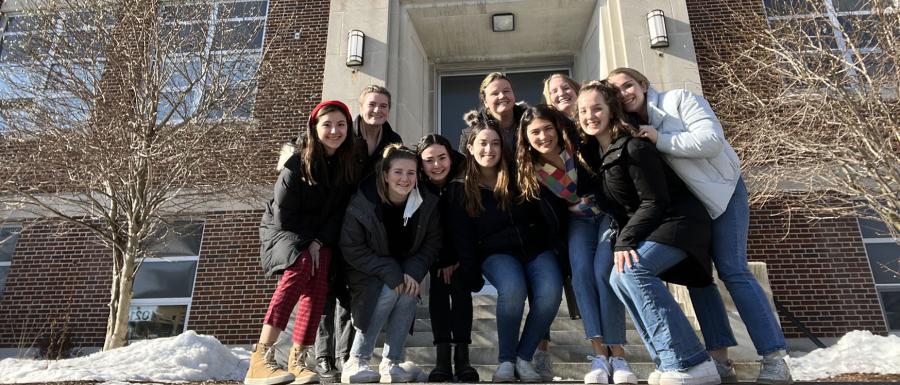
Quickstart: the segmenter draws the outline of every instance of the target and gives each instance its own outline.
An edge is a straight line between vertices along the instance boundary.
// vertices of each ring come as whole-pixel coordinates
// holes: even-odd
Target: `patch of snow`
[[[850,373],[881,374],[900,374],[900,337],[892,335],[886,337],[872,334],[868,331],[852,331],[843,336],[835,345],[822,349],[817,349],[801,357],[787,357],[794,381],[808,381],[827,378]]]
[[[250,351],[240,348],[228,349],[212,336],[200,335],[193,331],[187,331],[178,336],[133,342],[127,347],[96,353],[83,357],[54,361],[43,361],[11,358],[0,360],[0,383],[29,383],[67,381],[99,381],[113,385],[128,381],[147,381],[166,382],[219,380],[224,381],[242,381],[248,368]]]

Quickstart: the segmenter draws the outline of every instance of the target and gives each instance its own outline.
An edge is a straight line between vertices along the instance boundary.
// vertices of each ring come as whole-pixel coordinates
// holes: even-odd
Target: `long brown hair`
[[[520,196],[527,200],[538,199],[540,186],[537,176],[536,167],[540,161],[540,155],[537,150],[532,147],[527,138],[527,127],[536,119],[548,120],[553,126],[556,132],[560,149],[565,150],[574,155],[574,147],[565,127],[565,119],[569,119],[563,113],[547,104],[538,104],[527,109],[523,114],[519,124],[516,155],[519,168],[516,178],[517,185],[520,191]]]
[[[302,173],[308,184],[313,185],[317,184],[316,177],[322,177],[327,181],[331,180],[326,162],[326,151],[318,135],[316,128],[319,119],[326,114],[332,112],[341,112],[347,120],[347,130],[345,139],[336,151],[334,155],[340,170],[334,182],[343,185],[355,184],[358,173],[356,157],[356,148],[351,130],[352,119],[349,115],[348,111],[335,104],[327,104],[314,111],[315,116],[310,119],[308,131],[305,136],[305,140],[301,142],[301,148],[299,152],[303,164]]]
[[[512,203],[512,195],[510,190],[512,186],[510,174],[504,154],[503,142],[498,128],[479,119],[473,125],[465,145],[474,145],[475,139],[479,133],[485,130],[493,130],[500,139],[500,160],[496,167],[499,169],[496,183],[492,190],[495,198],[499,201],[499,207],[501,211],[508,211]],[[466,164],[464,179],[466,209],[469,216],[474,218],[479,216],[485,211],[481,198],[480,186],[481,170],[475,159],[472,151],[467,151]]]
[[[609,120],[611,136],[611,140],[614,141],[623,135],[633,135],[637,133],[637,129],[627,122],[625,111],[618,88],[612,85],[607,80],[595,81],[584,83],[579,94],[579,98],[589,92],[598,92],[603,98],[609,109],[610,116]],[[586,135],[580,126],[580,116],[578,122],[580,134]]]

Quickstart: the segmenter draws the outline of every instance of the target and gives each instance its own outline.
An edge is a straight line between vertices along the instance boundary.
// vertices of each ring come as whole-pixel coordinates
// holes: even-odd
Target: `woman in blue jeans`
[[[609,240],[610,217],[603,213],[596,201],[594,194],[596,181],[579,154],[581,141],[574,127],[567,129],[568,118],[563,113],[546,104],[539,104],[525,110],[518,129],[517,162],[520,168],[517,177],[517,186],[527,200],[547,199],[559,201],[564,208],[562,220],[568,221],[568,258],[571,265],[573,289],[586,334],[594,350],[591,369],[584,377],[584,384],[607,384],[611,376],[614,383],[637,384],[637,379],[625,358],[625,308],[610,287],[608,278],[613,266]],[[608,350],[612,357],[607,358]]]
[[[468,287],[473,291],[479,291],[483,284],[482,273],[498,291],[496,312],[499,347],[499,366],[491,379],[495,382],[539,382],[541,378],[532,365],[531,359],[539,342],[548,331],[561,303],[562,281],[554,250],[555,232],[558,227],[552,209],[543,202],[517,200],[514,179],[504,157],[503,145],[498,128],[479,120],[474,123],[465,144],[468,151],[464,179],[451,181],[447,231],[452,238],[459,256],[460,266],[455,274],[463,274]],[[530,309],[523,330],[519,333],[526,298]]]
[[[764,357],[757,382],[762,384],[785,385],[792,383],[790,372],[784,360],[786,353],[785,338],[765,293],[748,268],[746,247],[749,224],[749,209],[747,191],[741,176],[739,159],[725,138],[722,127],[706,100],[686,90],[681,89],[659,92],[650,87],[648,79],[641,73],[631,68],[620,68],[612,71],[608,77],[609,82],[619,88],[626,110],[641,123],[639,136],[650,140],[663,155],[664,159],[703,203],[712,219],[712,259],[720,278],[731,295],[759,355]],[[714,284],[703,288],[690,288],[690,295],[708,350],[715,359],[723,382],[736,382],[737,378],[727,354],[728,347],[737,345],[718,289]]]
[[[340,244],[347,266],[346,273],[352,299],[351,309],[352,319],[356,332],[348,361],[344,363],[341,378],[342,383],[393,382],[409,382],[417,379],[418,368],[410,363],[401,364],[406,337],[414,320],[421,282],[436,258],[441,244],[441,228],[438,198],[429,192],[417,188],[417,156],[414,151],[399,144],[389,144],[385,148],[374,175],[361,183],[358,191],[351,200],[344,218]],[[383,356],[377,374],[367,366],[379,334],[384,327],[385,333]]]
[[[615,270],[610,277],[611,286],[628,310],[660,373],[659,383],[665,385],[712,385],[720,382],[715,365],[693,331],[692,327],[662,280],[689,286],[706,286],[712,282],[709,247],[711,221],[702,204],[664,162],[650,141],[632,137],[635,128],[627,123],[617,89],[605,82],[593,82],[582,87],[578,100],[579,121],[581,129],[587,137],[582,153],[595,171],[600,175],[605,207],[614,217],[616,232],[614,251]]]

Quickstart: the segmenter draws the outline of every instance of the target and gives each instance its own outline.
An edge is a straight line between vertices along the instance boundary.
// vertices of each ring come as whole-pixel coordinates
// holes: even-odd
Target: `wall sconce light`
[[[364,58],[364,49],[365,35],[362,31],[353,29],[349,32],[348,41],[348,51],[346,63],[347,67],[363,66]]]
[[[510,13],[498,13],[492,15],[492,28],[493,32],[507,32],[515,30],[515,25],[514,14]]]
[[[650,11],[647,15],[647,19],[650,39],[650,48],[660,48],[669,46],[669,42],[666,25],[666,20],[663,10],[658,9]]]

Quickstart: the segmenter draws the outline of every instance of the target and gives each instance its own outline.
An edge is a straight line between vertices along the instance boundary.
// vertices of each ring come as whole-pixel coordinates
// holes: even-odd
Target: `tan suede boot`
[[[290,352],[288,360],[288,370],[294,377],[292,384],[304,384],[319,383],[319,377],[313,368],[307,366],[306,360],[308,352],[311,347],[307,346],[294,345]]]
[[[272,385],[289,383],[294,380],[294,376],[290,373],[279,367],[275,359],[275,351],[272,344],[257,344],[250,358],[250,365],[243,384],[252,385]]]

